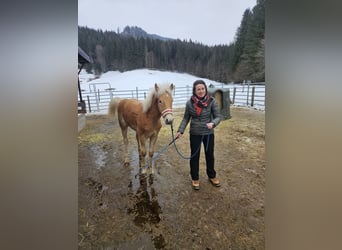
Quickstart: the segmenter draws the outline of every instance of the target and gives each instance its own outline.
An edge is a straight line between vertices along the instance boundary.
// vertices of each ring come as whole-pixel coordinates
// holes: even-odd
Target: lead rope
[[[202,135],[200,144],[199,145],[199,146],[193,155],[191,155],[188,157],[183,155],[179,150],[176,144],[174,137],[173,123],[171,124],[172,138],[172,143],[173,143],[175,148],[177,152],[183,159],[187,159],[188,160],[192,158],[197,154],[201,147],[201,144],[203,140],[205,135]],[[209,141],[210,137],[209,139],[210,134],[208,134],[208,138],[205,151],[209,150],[208,149]]]
[[[175,140],[179,138],[172,138],[173,140],[168,144],[164,146],[161,150],[157,152],[155,156],[149,161],[148,159],[147,162],[144,167],[144,168],[148,167],[148,165],[153,163],[160,155],[162,153],[173,143],[174,143]],[[172,114],[172,109],[165,109],[165,110],[161,112],[161,115],[164,119],[167,114]]]
[[[177,138],[174,139],[168,144],[164,146],[161,150],[156,153],[156,155],[149,161],[148,159],[144,167],[142,168],[146,168],[150,165],[148,164],[152,164],[161,154],[162,153],[173,143],[175,143],[175,140],[179,139]],[[139,174],[138,172],[135,176],[135,179]],[[139,169],[141,169],[140,167]]]
[[[161,154],[162,153],[172,144],[174,144],[174,146],[178,154],[184,159],[190,159],[196,155],[200,149],[202,141],[203,141],[205,135],[202,135],[201,140],[201,141],[198,148],[197,149],[194,154],[189,157],[184,156],[179,150],[175,142],[178,138],[179,137],[175,138],[174,137],[173,123],[171,123],[172,139],[172,141],[168,144],[164,146],[161,150],[156,153],[156,154],[150,161],[148,160],[144,167],[145,168],[147,168],[149,164],[152,164]],[[208,134],[208,138],[205,151],[206,150],[207,151],[209,143],[209,138],[210,134]]]
[[[179,139],[177,138],[174,139],[168,144],[164,146],[161,150],[157,152],[155,156],[149,161],[148,159],[147,162],[144,167],[145,169],[150,163],[152,164],[161,154],[162,153],[173,143],[175,142],[175,140]]]

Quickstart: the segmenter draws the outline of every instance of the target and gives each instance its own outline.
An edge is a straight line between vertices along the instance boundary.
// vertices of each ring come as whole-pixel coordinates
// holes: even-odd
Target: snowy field
[[[233,105],[240,106],[245,106],[261,110],[265,110],[265,85],[233,84],[226,84],[208,79],[199,77],[185,73],[181,73],[165,71],[142,69],[127,71],[122,73],[118,71],[110,71],[102,74],[98,79],[92,74],[88,74],[83,68],[79,75],[81,89],[83,99],[86,103],[88,113],[106,113],[108,104],[111,98],[118,96],[124,98],[136,98],[142,101],[148,92],[153,87],[155,83],[161,84],[166,83],[172,83],[175,85],[174,100],[174,107],[184,107],[187,99],[189,99],[192,93],[192,85],[195,80],[201,79],[205,81],[208,86],[212,85],[217,88],[221,88],[225,90],[229,89],[229,93],[230,99],[234,101]],[[254,98],[252,101],[252,92],[254,92]]]

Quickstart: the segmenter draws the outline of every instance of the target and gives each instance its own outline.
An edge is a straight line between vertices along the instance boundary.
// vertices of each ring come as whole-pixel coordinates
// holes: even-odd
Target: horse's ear
[[[173,90],[174,88],[174,84],[172,82],[170,85],[170,89]]]
[[[155,91],[158,92],[159,88],[158,84],[156,82],[155,84]]]

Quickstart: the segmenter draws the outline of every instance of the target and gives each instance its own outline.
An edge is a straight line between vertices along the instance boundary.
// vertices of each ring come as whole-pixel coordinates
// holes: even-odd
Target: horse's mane
[[[172,91],[170,88],[170,83],[166,83],[164,84],[158,84],[159,89],[157,93],[156,92],[154,85],[153,87],[150,91],[145,100],[142,101],[143,109],[143,111],[144,113],[148,111],[152,104],[153,99],[159,97],[166,92],[170,94],[172,97]]]

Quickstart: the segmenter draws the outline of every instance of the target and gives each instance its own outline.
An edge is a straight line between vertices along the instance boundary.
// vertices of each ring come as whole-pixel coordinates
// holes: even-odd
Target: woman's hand
[[[177,132],[176,137],[177,140],[179,138],[183,135],[179,132]]]
[[[214,123],[210,122],[212,123],[207,123],[206,125],[208,129],[212,129],[214,127]]]

